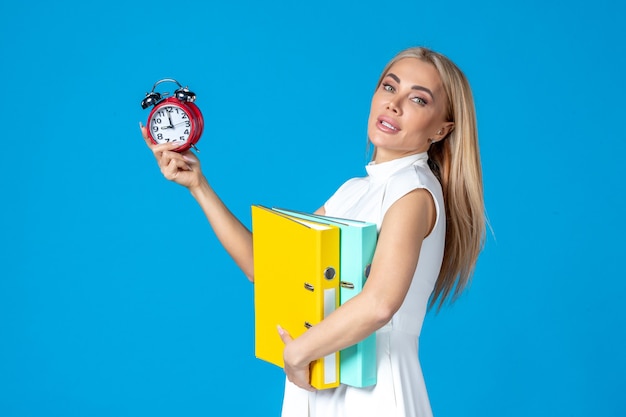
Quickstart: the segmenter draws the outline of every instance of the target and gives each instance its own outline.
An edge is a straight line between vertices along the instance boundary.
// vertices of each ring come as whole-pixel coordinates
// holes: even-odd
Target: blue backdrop
[[[139,134],[138,123],[148,117],[138,104],[157,79],[173,76],[196,92],[207,122],[199,153],[208,178],[232,210],[249,226],[251,203],[314,210],[347,178],[364,174],[366,125],[371,94],[383,65],[400,49],[421,44],[445,53],[464,69],[473,87],[477,106],[487,208],[491,229],[471,287],[456,304],[428,316],[422,333],[420,354],[435,416],[624,416],[626,379],[623,251],[625,179],[623,122],[625,85],[623,2],[605,0],[551,4],[543,2],[448,1],[424,3],[413,1],[222,2],[112,1],[104,2],[1,2],[0,7],[0,70],[3,98],[0,104],[0,137],[4,143],[0,169],[0,417],[209,416],[228,406],[234,415],[277,416],[280,410],[283,371],[254,358],[252,287],[216,241],[200,210],[186,190],[164,180]]]

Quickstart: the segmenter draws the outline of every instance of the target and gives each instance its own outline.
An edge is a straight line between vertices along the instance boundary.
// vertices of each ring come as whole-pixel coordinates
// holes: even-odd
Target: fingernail
[[[277,325],[277,328],[278,332],[281,336],[284,335],[285,332],[283,328],[279,325]]]
[[[141,121],[139,123],[140,129],[144,128],[143,127],[143,125]]]

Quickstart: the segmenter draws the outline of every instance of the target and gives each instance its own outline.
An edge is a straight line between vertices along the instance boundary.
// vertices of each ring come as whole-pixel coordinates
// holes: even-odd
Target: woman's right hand
[[[140,123],[140,127],[143,138],[155,157],[162,173],[165,178],[176,183],[191,189],[200,185],[203,180],[203,176],[200,165],[199,159],[190,151],[186,151],[181,153],[172,151],[181,145],[171,143],[161,144],[157,145],[153,144],[148,137],[147,128]]]

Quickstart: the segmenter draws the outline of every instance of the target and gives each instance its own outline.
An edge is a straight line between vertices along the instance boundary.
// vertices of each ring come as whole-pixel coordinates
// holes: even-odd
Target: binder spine
[[[339,228],[333,228],[320,235],[319,249],[320,253],[320,286],[321,290],[318,295],[320,301],[319,322],[327,317],[335,311],[339,305],[340,260],[339,253],[340,233]],[[338,386],[340,381],[339,368],[339,352],[334,352],[314,362],[311,371],[311,382],[314,387],[318,389],[332,388]]]
[[[377,379],[376,358],[376,334],[373,333],[362,341],[341,351],[341,364],[340,383],[358,387],[366,387],[376,384]],[[361,234],[355,234],[350,238],[354,245],[362,249],[349,259],[342,259],[342,282],[348,282],[354,285],[341,285],[340,296],[340,304],[344,303],[362,291],[365,282],[369,274],[369,269],[373,256],[377,237],[375,229],[363,230]],[[354,232],[351,230],[346,233]]]
[[[324,358],[324,384],[334,384],[339,380],[338,369],[338,353],[331,353]],[[337,303],[337,290],[334,288],[324,289],[324,318],[328,317],[331,313],[335,311]]]

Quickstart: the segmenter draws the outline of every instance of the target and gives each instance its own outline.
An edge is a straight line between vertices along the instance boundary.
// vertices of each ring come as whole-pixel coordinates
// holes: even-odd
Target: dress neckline
[[[366,167],[366,171],[371,178],[376,181],[380,181],[385,180],[401,169],[410,166],[417,164],[425,164],[428,160],[428,152],[423,152],[421,153],[415,154],[395,159],[381,163],[370,162]]]

